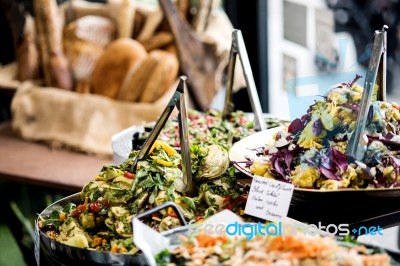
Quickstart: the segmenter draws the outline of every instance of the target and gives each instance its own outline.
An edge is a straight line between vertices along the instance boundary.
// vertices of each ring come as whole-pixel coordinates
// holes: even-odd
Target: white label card
[[[248,198],[245,210],[246,214],[274,222],[278,222],[284,220],[287,216],[294,188],[294,185],[269,178],[258,176],[254,176],[252,181]]]

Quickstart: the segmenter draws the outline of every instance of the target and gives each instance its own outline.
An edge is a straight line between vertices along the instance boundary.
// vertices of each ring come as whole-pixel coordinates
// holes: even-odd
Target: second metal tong
[[[189,145],[188,126],[187,122],[188,120],[185,93],[187,91],[186,82],[186,77],[181,75],[179,84],[174,94],[149,135],[135,159],[130,171],[134,172],[139,161],[144,159],[149,152],[155,141],[158,137],[175,107],[177,107],[179,112],[178,115],[179,131],[182,162],[183,179],[186,192],[191,195],[192,195],[195,189],[191,169],[190,147]]]
[[[386,56],[387,34],[386,29],[389,28],[385,25],[382,29],[375,31],[372,53],[365,79],[364,89],[361,102],[360,110],[358,114],[356,128],[348,144],[347,151],[349,158],[355,160],[362,161],[367,148],[367,140],[363,137],[365,130],[369,110],[371,105],[372,97],[376,81],[378,81],[379,88],[377,95],[378,100],[382,101],[386,101]]]
[[[246,82],[247,88],[252,109],[254,113],[254,126],[256,131],[262,131],[267,129],[266,123],[264,122],[262,110],[258,94],[253,76],[251,67],[244,41],[242,34],[240,30],[235,29],[232,34],[232,41],[229,60],[227,78],[226,87],[226,91],[224,107],[222,114],[223,118],[227,118],[233,111],[233,90],[234,74],[236,63],[236,59],[238,54],[240,60]]]

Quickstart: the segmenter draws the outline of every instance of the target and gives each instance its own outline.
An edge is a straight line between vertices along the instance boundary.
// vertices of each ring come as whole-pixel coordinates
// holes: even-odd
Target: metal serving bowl
[[[81,265],[136,265],[141,266],[148,265],[143,254],[132,255],[84,249],[70,246],[63,244],[51,239],[43,232],[38,228],[35,229],[38,230],[40,237],[40,243],[36,243],[40,245],[40,260],[44,263],[45,261],[53,265],[72,265],[76,266]],[[61,209],[69,203],[79,204],[81,202],[80,193],[76,193],[60,200],[52,204],[40,213],[40,216],[45,218],[49,216],[52,211]]]

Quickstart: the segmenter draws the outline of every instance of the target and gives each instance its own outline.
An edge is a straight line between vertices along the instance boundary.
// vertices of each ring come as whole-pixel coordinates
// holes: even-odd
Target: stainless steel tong
[[[195,189],[192,176],[191,168],[190,147],[189,145],[187,108],[186,103],[185,94],[187,93],[186,80],[186,76],[181,76],[179,84],[174,94],[152,130],[149,136],[146,140],[142,148],[139,152],[130,170],[134,172],[139,161],[144,159],[162,130],[175,107],[176,106],[179,112],[178,117],[180,142],[182,161],[182,169],[184,178],[185,190],[188,194],[192,195]]]
[[[358,114],[356,128],[348,144],[347,153],[350,159],[361,161],[363,158],[367,148],[368,141],[363,137],[366,125],[368,114],[371,104],[374,87],[377,80],[379,87],[377,97],[380,101],[386,101],[386,58],[387,36],[386,28],[387,30],[389,28],[385,25],[382,29],[375,31],[372,53],[369,63],[368,69],[366,73],[364,88],[360,109]]]
[[[240,60],[247,86],[247,89],[252,109],[254,113],[254,120],[255,130],[259,131],[266,130],[267,128],[263,118],[263,115],[261,106],[252,71],[250,63],[244,41],[242,34],[240,30],[235,29],[232,34],[232,41],[229,59],[227,78],[226,87],[226,91],[224,107],[222,114],[222,118],[227,118],[233,111],[234,107],[233,100],[233,90],[234,72],[236,64],[236,58],[238,54]]]

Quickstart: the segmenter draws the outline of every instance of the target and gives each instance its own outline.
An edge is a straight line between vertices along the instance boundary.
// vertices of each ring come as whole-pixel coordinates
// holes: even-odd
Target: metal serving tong
[[[184,179],[184,183],[186,192],[191,195],[193,194],[195,189],[192,176],[191,167],[191,162],[189,144],[188,127],[187,120],[188,122],[185,94],[187,90],[186,83],[186,77],[181,75],[180,81],[176,90],[170,101],[152,130],[149,136],[146,140],[142,148],[139,152],[131,168],[131,171],[134,172],[139,161],[144,159],[150,150],[155,141],[158,137],[175,107],[177,107],[179,111],[178,116],[179,130],[181,151],[182,161],[182,168]]]
[[[233,90],[234,72],[236,64],[236,58],[238,54],[240,60],[247,86],[247,90],[249,95],[251,106],[255,116],[254,121],[255,130],[259,131],[266,130],[267,128],[263,118],[262,110],[258,94],[253,76],[251,67],[247,52],[242,34],[240,30],[234,29],[232,35],[232,41],[229,59],[227,78],[226,87],[226,91],[224,107],[222,114],[222,118],[227,118],[233,111],[234,107],[233,100]]]
[[[367,148],[368,141],[363,137],[366,125],[368,113],[370,109],[374,87],[377,80],[379,86],[377,98],[381,101],[386,101],[386,56],[387,34],[386,29],[389,28],[385,25],[382,29],[375,31],[372,53],[366,75],[360,110],[358,114],[356,128],[349,142],[347,149],[347,153],[351,160],[362,160]]]

